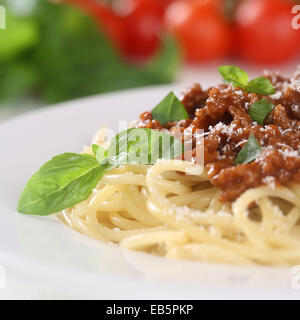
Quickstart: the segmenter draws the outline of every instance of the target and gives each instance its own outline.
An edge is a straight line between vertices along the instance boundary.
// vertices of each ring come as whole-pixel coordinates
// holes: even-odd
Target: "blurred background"
[[[263,69],[278,70],[288,75],[293,72],[300,61],[300,28],[300,17],[296,17],[300,10],[300,1],[292,0],[63,0],[59,1],[37,0],[0,0],[0,5],[6,9],[6,29],[0,29],[0,121],[30,109],[81,97],[118,90],[173,82],[194,83],[200,78],[217,76],[217,66],[224,64],[235,64],[245,69],[251,74],[260,74]]]

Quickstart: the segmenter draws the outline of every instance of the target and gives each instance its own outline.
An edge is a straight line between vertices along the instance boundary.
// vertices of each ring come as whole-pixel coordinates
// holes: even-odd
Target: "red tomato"
[[[119,13],[123,15],[124,27],[126,28],[127,38],[127,45],[124,52],[132,56],[147,56],[153,53],[157,48],[160,42],[160,38],[162,27],[162,22],[165,8],[170,1],[168,0],[124,0],[121,5],[123,10]]]
[[[200,62],[207,60],[221,58],[227,55],[231,48],[231,28],[224,20],[221,13],[222,1],[214,0],[176,0],[167,10],[165,20],[166,26],[177,39],[182,46],[185,56],[189,61]]]
[[[237,36],[237,48],[238,54],[245,59],[254,62],[264,64],[272,64],[284,62],[300,51],[300,30],[294,30],[291,24],[293,16],[292,11],[293,3],[287,0],[246,0],[239,5],[236,12]]]

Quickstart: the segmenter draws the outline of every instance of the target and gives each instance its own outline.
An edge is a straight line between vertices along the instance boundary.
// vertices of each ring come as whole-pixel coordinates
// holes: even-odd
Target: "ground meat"
[[[188,112],[191,119],[194,115],[196,109],[204,107],[207,99],[208,99],[208,91],[203,90],[201,86],[199,84],[195,84],[189,88],[184,92],[182,102]]]
[[[138,123],[138,127],[142,128],[159,129],[159,130],[163,129],[163,127],[159,122],[159,121],[153,119],[151,113],[152,112],[145,112],[140,115],[140,120],[142,120]]]
[[[143,113],[137,126],[163,130],[167,130],[176,137],[183,133],[189,134],[195,148],[196,139],[195,138],[197,129],[205,130],[204,147],[204,157],[205,167],[211,183],[221,190],[220,201],[233,201],[248,189],[264,185],[280,186],[287,185],[293,181],[300,183],[300,72],[296,73],[291,79],[287,79],[277,74],[266,73],[265,76],[270,79],[277,91],[273,96],[263,96],[248,92],[228,84],[223,84],[205,91],[199,85],[195,85],[188,90],[183,97],[182,101],[190,116],[190,119],[169,123],[163,126],[156,120],[152,119],[151,112]],[[234,165],[237,156],[249,138],[251,133],[255,136],[262,148],[260,155],[251,163],[239,165]],[[274,105],[274,110],[268,115],[264,127],[254,122],[249,114],[249,109],[252,104],[263,98],[270,100]],[[192,154],[184,158],[191,161],[196,154],[194,149]]]
[[[292,105],[291,108],[291,112],[293,117],[299,120],[300,120],[300,104],[296,103]]]

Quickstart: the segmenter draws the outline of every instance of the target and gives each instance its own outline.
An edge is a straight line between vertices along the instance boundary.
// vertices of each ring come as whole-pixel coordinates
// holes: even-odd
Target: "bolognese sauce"
[[[204,90],[199,84],[195,84],[184,93],[181,101],[189,114],[189,119],[172,122],[161,125],[158,120],[153,119],[151,112],[144,112],[140,117],[137,127],[166,130],[175,136],[179,132],[191,132],[195,144],[195,134],[198,129],[204,129],[204,158],[205,168],[212,184],[220,190],[220,201],[233,201],[248,189],[266,185],[277,187],[286,185],[293,181],[300,183],[300,72],[296,72],[292,78],[285,78],[278,74],[265,72],[264,76],[270,80],[276,90],[275,94],[268,96],[264,96],[254,93],[250,93],[239,87],[235,87],[231,84],[224,84]],[[261,153],[253,162],[236,165],[235,161],[239,153],[247,142],[251,133],[254,135],[261,147]],[[249,114],[249,109],[253,104],[262,99],[267,99],[274,105],[274,109],[269,113],[262,126],[253,120]]]

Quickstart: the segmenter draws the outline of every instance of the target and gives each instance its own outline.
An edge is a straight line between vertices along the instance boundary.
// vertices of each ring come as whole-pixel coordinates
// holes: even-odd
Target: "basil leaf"
[[[246,91],[251,93],[255,93],[263,95],[271,95],[275,93],[275,89],[272,84],[269,80],[263,77],[257,77],[248,83],[245,88]]]
[[[92,146],[93,152],[95,155],[97,160],[100,165],[104,163],[106,158],[107,158],[107,151],[102,147],[96,144],[93,144]]]
[[[99,164],[105,164],[105,161],[107,157],[107,152],[104,148],[100,147],[100,149],[99,147],[96,155],[96,158]]]
[[[92,146],[92,150],[95,156],[96,156],[98,150],[100,146],[96,144],[93,144]]]
[[[263,77],[258,77],[248,82],[248,76],[246,72],[239,68],[234,66],[219,66],[219,71],[223,78],[228,82],[233,83],[234,86],[240,87],[250,93],[255,93],[265,95],[270,95],[275,93],[275,89],[272,84],[267,78]]]
[[[101,146],[93,145],[92,148],[97,157],[89,155],[70,153],[66,153],[55,157],[41,167],[39,171],[34,174],[27,184],[20,198],[18,205],[18,210],[20,213],[45,216],[73,206],[87,199],[102,177],[103,173],[122,164],[136,163],[139,164],[152,164],[156,163],[158,159],[172,159],[182,154],[184,150],[182,143],[169,134],[149,129],[142,129],[132,128],[118,134],[112,141],[108,150],[103,149]]]
[[[256,159],[261,152],[261,147],[253,134],[251,133],[249,138],[247,142],[239,153],[235,161],[235,165],[244,164],[249,163]]]
[[[264,124],[264,121],[269,113],[274,109],[274,105],[268,100],[267,99],[263,99],[261,100],[256,102],[250,107],[249,112],[249,113],[253,120],[262,125]]]
[[[224,80],[228,82],[233,83],[234,86],[238,86],[243,88],[243,87],[247,85],[248,81],[248,74],[243,70],[235,66],[222,66],[218,68],[219,72],[222,76]]]
[[[53,158],[39,169],[32,177],[27,184],[20,198],[18,205],[18,210],[20,213],[45,216],[73,206],[87,199],[101,178],[103,172],[103,168],[99,164],[94,156],[82,154],[68,153],[64,153]]]
[[[184,106],[178,99],[173,92],[170,92],[152,111],[152,117],[157,120],[163,125],[164,125],[168,122],[174,121],[178,121],[189,118],[188,113],[185,108]]]
[[[109,148],[107,152],[108,160],[108,166],[106,170],[116,167],[122,164],[155,164],[160,159],[172,159],[181,155],[184,151],[184,147],[181,141],[166,133],[160,131],[152,130],[148,128],[133,128],[121,132],[114,138],[112,140]]]
[[[149,129],[141,129],[145,133],[141,135],[141,130],[136,129],[130,131],[129,136],[130,140],[135,140],[139,142],[129,145],[129,155],[134,161],[135,156],[140,157],[141,161],[147,158],[146,156],[148,153],[148,164],[154,164],[160,159],[173,159],[181,155],[184,151],[184,147],[181,141],[175,138],[171,135],[163,132]]]

